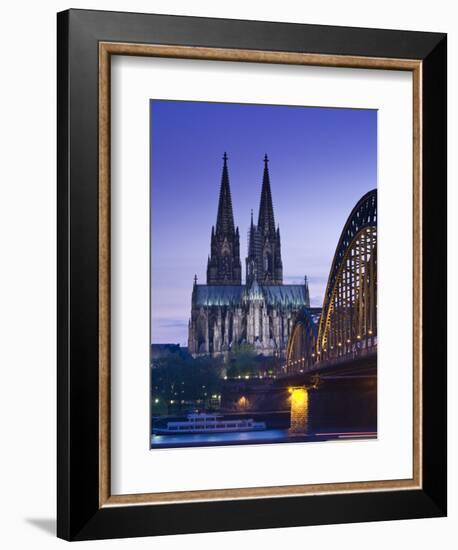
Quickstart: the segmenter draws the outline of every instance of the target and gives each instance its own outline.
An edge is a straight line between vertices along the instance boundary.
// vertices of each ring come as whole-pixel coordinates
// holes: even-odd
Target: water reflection
[[[290,388],[291,398],[291,416],[289,432],[290,435],[306,435],[308,432],[309,408],[309,397],[307,389],[304,387],[298,387],[294,388]]]
[[[153,446],[169,445],[186,445],[212,443],[229,443],[258,442],[268,440],[276,441],[288,438],[288,430],[265,430],[258,432],[243,432],[203,434],[191,434],[169,435],[152,435],[152,442]]]
[[[151,448],[196,447],[201,447],[219,445],[231,445],[250,444],[275,443],[324,441],[341,440],[350,440],[373,439],[377,437],[376,432],[371,431],[363,432],[343,431],[333,431],[318,433],[312,433],[306,434],[296,433],[292,434],[289,429],[271,429],[260,432],[247,432],[204,434],[157,435],[152,435],[151,440]]]
[[[281,410],[271,410],[253,409],[253,397],[243,392],[235,395],[232,402],[237,405],[237,411],[223,411],[219,413],[223,419],[234,420],[251,419],[257,422],[265,423],[267,429],[241,432],[160,434],[151,434],[151,448],[215,446],[213,445],[232,445],[347,440],[373,439],[377,437],[377,392],[376,384],[369,384],[365,381],[356,383],[353,379],[345,383],[340,380],[335,383],[327,381],[326,386],[321,386],[318,391],[312,387],[296,386],[289,388],[282,388],[283,396],[281,403]],[[174,416],[152,417],[152,427],[164,428],[169,421],[182,421],[187,419],[183,413]]]

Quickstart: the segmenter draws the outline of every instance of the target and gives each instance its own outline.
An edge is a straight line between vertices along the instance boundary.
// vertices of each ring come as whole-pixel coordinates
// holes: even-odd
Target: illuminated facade
[[[198,284],[195,276],[192,294],[192,306],[189,324],[188,349],[195,356],[208,354],[215,355],[226,354],[241,344],[252,344],[258,354],[284,356],[292,326],[299,311],[310,307],[308,283],[305,276],[303,284],[283,284],[283,268],[281,254],[280,229],[275,223],[267,154],[265,158],[258,222],[254,224],[252,214],[248,235],[248,252],[246,260],[246,284],[242,284],[239,237],[239,230],[234,223],[227,159],[224,153],[216,226],[212,227],[210,251],[207,267],[207,284]]]

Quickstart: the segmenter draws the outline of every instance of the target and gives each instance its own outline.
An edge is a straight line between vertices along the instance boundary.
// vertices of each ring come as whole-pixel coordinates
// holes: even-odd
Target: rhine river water
[[[218,434],[193,434],[174,436],[176,435],[152,435],[152,448],[179,447],[225,445],[246,444],[277,443],[295,442],[318,441],[358,439],[372,439],[376,437],[376,432],[319,432],[314,434],[299,436],[291,436],[288,430],[268,430],[256,432],[245,432]]]
[[[308,392],[304,387],[290,389],[289,396],[285,402],[289,409],[269,411],[258,410],[244,411],[219,411],[218,415],[223,419],[237,420],[250,418],[257,422],[265,422],[266,429],[258,431],[246,431],[223,433],[188,433],[159,435],[153,433],[154,428],[165,428],[169,421],[186,420],[186,414],[152,418],[151,448],[184,447],[299,442],[359,439],[372,439],[377,437],[377,407],[376,388],[374,384],[357,385],[352,382],[346,389],[342,390],[343,386],[340,381],[337,389],[330,384],[326,390]]]

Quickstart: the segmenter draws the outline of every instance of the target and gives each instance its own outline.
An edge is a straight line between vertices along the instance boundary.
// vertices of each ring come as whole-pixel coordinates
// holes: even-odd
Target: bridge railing
[[[359,342],[356,348],[338,356],[316,358],[313,364],[306,365],[302,363],[301,359],[296,360],[286,366],[281,373],[281,375],[286,375],[294,373],[308,372],[312,372],[316,370],[325,368],[329,366],[334,366],[345,363],[365,357],[373,355],[377,352],[377,337],[372,337],[370,341]]]
[[[377,344],[375,344],[357,349],[337,357],[327,358],[318,361],[311,366],[309,370],[315,370],[324,368],[328,366],[334,366],[345,363],[362,358],[374,355],[377,351]]]

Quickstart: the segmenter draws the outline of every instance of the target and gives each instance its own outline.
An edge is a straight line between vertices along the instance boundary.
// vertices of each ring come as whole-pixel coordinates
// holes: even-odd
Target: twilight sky
[[[228,155],[228,165],[235,223],[240,232],[241,258],[244,280],[247,239],[251,207],[257,220],[262,180],[264,153],[269,155],[269,168],[276,224],[280,224],[284,283],[303,283],[304,274],[308,276],[312,306],[321,306],[328,276],[336,246],[345,222],[353,207],[362,195],[377,186],[377,110],[367,110],[150,100],[151,170],[151,342],[156,343],[179,343],[187,346],[187,327],[191,305],[191,295],[194,273],[202,285],[206,282],[206,268],[210,245],[211,226],[215,224],[224,150]]]

